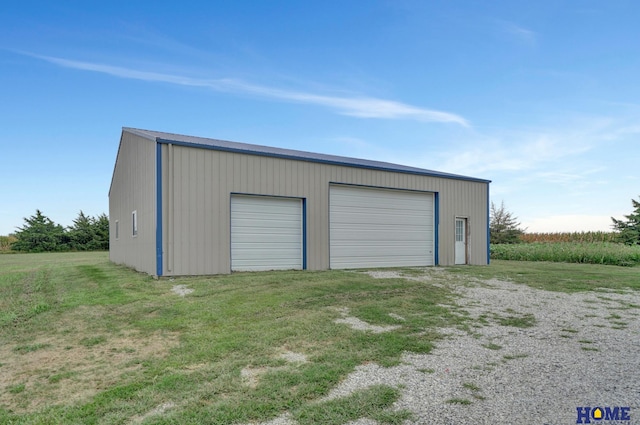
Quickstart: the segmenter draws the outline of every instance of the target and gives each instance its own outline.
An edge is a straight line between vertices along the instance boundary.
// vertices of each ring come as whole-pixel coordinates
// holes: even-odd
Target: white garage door
[[[368,188],[333,184],[330,188],[330,267],[334,269],[372,267],[423,266],[434,264],[434,195],[430,193]]]
[[[282,269],[303,269],[303,240],[302,199],[297,199],[260,196],[231,195],[231,271],[277,270]]]

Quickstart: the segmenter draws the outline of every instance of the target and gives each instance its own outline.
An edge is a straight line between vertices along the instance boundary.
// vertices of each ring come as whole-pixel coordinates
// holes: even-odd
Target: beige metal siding
[[[156,152],[155,143],[127,132],[123,132],[119,148],[109,195],[110,249],[110,260],[118,264],[124,264],[140,271],[155,275],[156,271],[155,247],[156,225]],[[137,211],[137,236],[132,235],[132,211]],[[116,240],[115,221],[119,222],[118,238]]]
[[[487,183],[457,180],[302,161],[162,144],[163,234],[164,275],[218,274],[230,272],[230,198],[232,193],[306,198],[307,269],[321,270],[329,268],[329,183],[340,183],[399,189],[415,190],[438,193],[439,208],[438,245],[439,265],[454,265],[455,216],[468,218],[470,264],[487,264]],[[153,142],[147,141],[148,146],[154,146]],[[155,158],[155,152],[149,156]]]

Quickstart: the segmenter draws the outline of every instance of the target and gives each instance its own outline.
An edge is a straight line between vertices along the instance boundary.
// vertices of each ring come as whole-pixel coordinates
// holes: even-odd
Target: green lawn
[[[449,272],[486,279],[494,278],[526,284],[532,287],[553,291],[576,292],[605,288],[609,290],[616,290],[629,289],[640,290],[640,267],[624,267],[609,265],[534,261],[518,261],[492,260],[490,266],[469,266],[449,268]]]
[[[456,298],[450,289],[452,282],[498,277],[553,290],[588,290],[600,287],[640,289],[640,269],[574,264],[495,262],[489,267],[451,267],[440,273],[431,273],[431,280],[375,279],[363,273],[346,271],[237,273],[232,275],[158,280],[109,263],[107,252],[0,255],[0,423],[53,424],[66,423],[89,424],[229,424],[271,419],[287,411],[301,424],[342,424],[365,416],[383,423],[401,423],[410,413],[388,410],[399,395],[397,388],[376,386],[343,399],[318,401],[360,364],[374,362],[387,366],[398,362],[403,351],[429,353],[443,327],[468,328],[469,317],[455,305]],[[362,332],[333,322],[347,314],[374,325],[400,327],[387,333]],[[194,291],[183,297],[171,291],[178,284]],[[417,276],[424,272],[402,269],[408,275]],[[298,356],[298,361],[288,361],[285,356]]]

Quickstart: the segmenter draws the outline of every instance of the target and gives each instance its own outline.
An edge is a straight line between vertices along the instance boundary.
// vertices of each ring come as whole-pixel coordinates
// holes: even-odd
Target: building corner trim
[[[307,225],[306,214],[307,216],[306,207],[306,198],[301,198],[302,206],[302,269],[307,271]]]
[[[437,266],[439,265],[439,216],[440,212],[439,203],[439,192],[435,192],[434,195],[434,255],[434,265]]]
[[[162,218],[162,153],[161,149],[162,145],[160,143],[156,143],[156,276],[163,276],[163,236],[162,229],[163,223]]]
[[[491,264],[490,263],[490,187],[488,182],[487,185],[487,221],[486,228],[487,236],[486,234],[487,242],[487,265]]]

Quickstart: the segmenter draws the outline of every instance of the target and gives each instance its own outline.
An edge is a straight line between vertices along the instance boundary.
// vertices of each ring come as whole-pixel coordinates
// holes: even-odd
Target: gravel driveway
[[[619,422],[640,424],[640,292],[594,292],[570,294],[550,292],[496,280],[484,281],[476,280],[456,288],[461,296],[458,303],[475,318],[489,316],[488,324],[473,329],[473,335],[456,331],[445,340],[437,342],[437,348],[427,355],[405,354],[401,366],[384,368],[374,364],[360,366],[340,385],[330,393],[329,398],[339,397],[374,384],[399,385],[403,394],[394,407],[413,411],[414,419],[406,424],[576,424],[578,407],[629,406],[631,421]],[[496,312],[500,317],[535,317],[535,325],[524,328],[500,325],[495,316]],[[363,418],[357,425],[376,423]],[[605,420],[595,422],[591,423],[612,423]]]
[[[640,424],[640,292],[627,291],[622,293],[606,291],[569,294],[540,290],[499,280],[460,282],[440,269],[425,270],[425,275],[405,277],[414,280],[431,280],[430,274],[434,273],[459,293],[458,305],[473,317],[478,325],[469,332],[451,330],[447,338],[436,343],[436,348],[429,354],[404,354],[401,365],[387,368],[374,364],[361,365],[327,396],[325,400],[346,396],[356,390],[379,384],[399,387],[402,395],[393,408],[410,410],[415,416],[404,424],[576,424],[578,407],[629,407],[631,421],[590,420],[592,424]],[[262,425],[297,425],[296,421],[286,414]],[[369,272],[376,278],[399,278],[399,273],[393,272]],[[362,418],[348,425],[376,425],[375,421]],[[500,321],[506,318],[522,319],[516,322]]]

